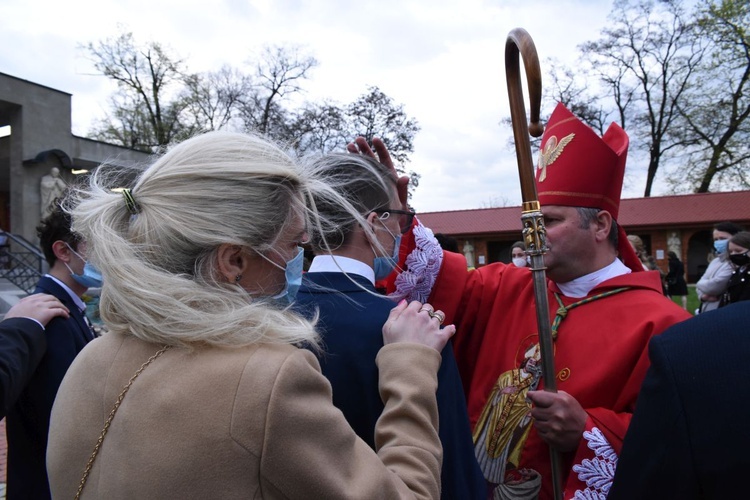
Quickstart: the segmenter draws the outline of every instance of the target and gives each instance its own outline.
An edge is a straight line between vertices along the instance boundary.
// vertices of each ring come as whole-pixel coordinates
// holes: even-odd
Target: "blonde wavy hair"
[[[120,193],[111,189],[122,184],[123,170],[103,165],[98,168],[72,208],[73,228],[87,242],[87,258],[101,270],[104,280],[100,302],[101,317],[111,331],[131,334],[145,341],[171,345],[191,346],[200,343],[225,346],[239,346],[264,342],[319,346],[313,323],[266,300],[253,299],[239,286],[225,281],[217,272],[217,249],[223,244],[244,246],[263,252],[272,249],[279,235],[297,213],[309,221],[315,214],[310,185],[327,190],[325,185],[307,179],[292,157],[267,140],[255,136],[226,132],[210,132],[187,140],[173,147],[137,176],[131,190],[138,211],[133,216]]]

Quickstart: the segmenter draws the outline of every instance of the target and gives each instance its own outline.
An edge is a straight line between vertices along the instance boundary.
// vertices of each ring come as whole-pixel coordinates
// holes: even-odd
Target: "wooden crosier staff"
[[[505,57],[505,66],[511,112],[511,116],[523,201],[522,214],[523,234],[526,252],[530,257],[534,289],[544,390],[551,392],[557,392],[547,286],[543,254],[547,251],[546,240],[546,232],[535,183],[535,175],[530,146],[529,134],[535,137],[542,136],[543,128],[539,121],[541,101],[541,73],[538,56],[532,38],[523,28],[516,28],[510,32],[506,40]],[[550,447],[553,492],[556,500],[562,500],[560,457],[556,450]],[[529,91],[530,107],[530,126],[526,125],[526,116],[520,70],[519,52],[523,59]]]

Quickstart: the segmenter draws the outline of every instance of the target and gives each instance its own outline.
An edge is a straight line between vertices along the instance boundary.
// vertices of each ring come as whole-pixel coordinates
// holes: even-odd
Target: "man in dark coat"
[[[649,352],[651,365],[642,386],[634,415],[623,446],[608,499],[705,499],[744,498],[748,496],[747,475],[750,468],[750,387],[748,380],[750,301],[708,312],[674,326],[650,341]]]
[[[68,317],[68,310],[55,298],[46,294],[36,294],[22,299],[9,310],[0,324],[0,401],[2,405],[0,418],[4,418],[9,409],[13,406],[46,351],[46,341],[44,330],[47,323],[56,316]]]
[[[34,293],[45,293],[56,297],[69,311],[69,317],[59,317],[50,321],[45,330],[47,349],[37,368],[15,404],[7,414],[8,467],[7,496],[9,500],[20,499],[45,499],[50,497],[46,466],[46,453],[50,414],[60,383],[77,354],[95,337],[84,314],[85,305],[81,298],[89,286],[95,285],[91,278],[86,276],[85,245],[76,234],[72,233],[70,216],[57,203],[52,211],[37,228],[41,248],[50,267],[49,272],[40,279]]]

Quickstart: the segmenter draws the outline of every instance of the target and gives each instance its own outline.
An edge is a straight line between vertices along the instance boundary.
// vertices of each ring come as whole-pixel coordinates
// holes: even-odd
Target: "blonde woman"
[[[319,224],[314,209],[304,203],[330,188],[301,172],[289,156],[265,140],[241,134],[212,132],[178,144],[139,176],[130,191],[111,192],[102,169],[93,176],[90,188],[74,211],[74,229],[88,241],[88,257],[102,272],[101,316],[111,331],[81,352],[62,383],[53,411],[47,459],[52,495],[57,498],[261,498],[438,498],[441,451],[437,433],[436,373],[441,361],[439,352],[456,329],[451,326],[441,330],[431,306],[403,302],[395,307],[383,329],[385,345],[377,357],[384,410],[376,428],[377,453],[360,440],[331,402],[331,390],[312,352],[297,347],[319,345],[313,324],[285,308],[301,280],[301,244],[307,239],[307,228]]]

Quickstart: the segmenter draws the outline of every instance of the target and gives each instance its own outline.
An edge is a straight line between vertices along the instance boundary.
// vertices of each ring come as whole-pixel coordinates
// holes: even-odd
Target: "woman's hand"
[[[428,303],[423,304],[417,301],[408,303],[403,299],[391,312],[388,319],[383,327],[383,334],[384,344],[400,342],[408,342],[421,344],[436,349],[439,353],[456,331],[455,325],[450,325],[440,328],[445,316],[442,311],[436,310]]]

